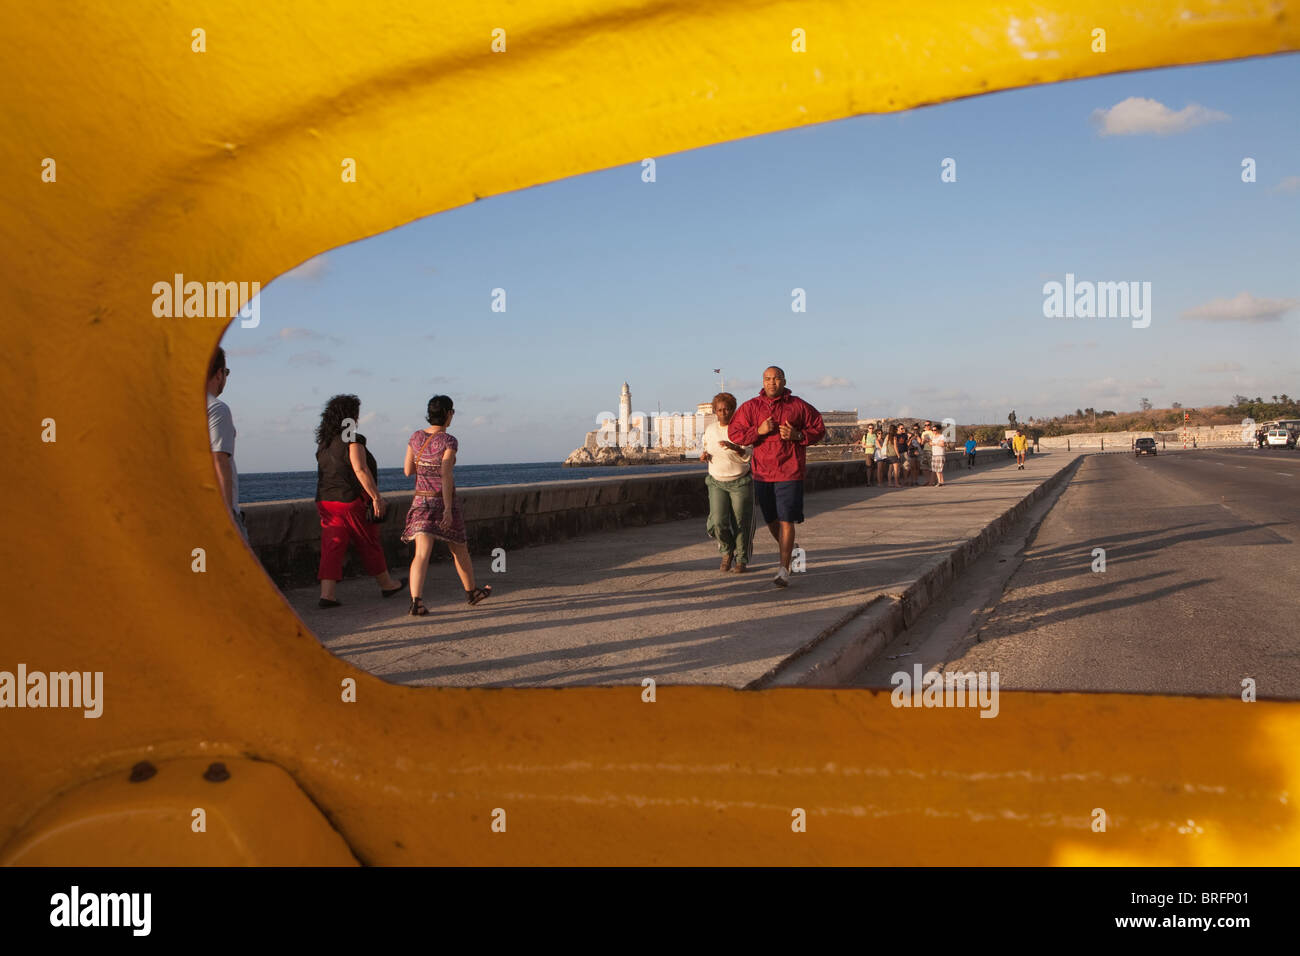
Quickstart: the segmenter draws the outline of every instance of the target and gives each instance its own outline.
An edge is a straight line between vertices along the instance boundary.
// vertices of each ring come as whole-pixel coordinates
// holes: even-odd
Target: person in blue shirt
[[[973,437],[969,437],[965,443],[965,449],[967,457],[967,469],[971,469],[975,466],[976,452],[976,442]]]

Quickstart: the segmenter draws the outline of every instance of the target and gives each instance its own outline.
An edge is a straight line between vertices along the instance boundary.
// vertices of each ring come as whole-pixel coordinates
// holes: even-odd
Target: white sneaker
[[[789,582],[789,577],[790,573],[788,569],[784,567],[779,567],[777,572],[773,579],[773,585],[779,587],[787,587]]]

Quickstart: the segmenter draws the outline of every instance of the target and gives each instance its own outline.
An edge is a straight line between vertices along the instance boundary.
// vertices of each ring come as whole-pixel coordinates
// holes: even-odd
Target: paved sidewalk
[[[749,574],[719,573],[719,556],[701,518],[608,532],[508,553],[506,573],[491,573],[488,558],[475,558],[478,581],[494,585],[494,596],[470,609],[450,560],[431,564],[424,591],[428,617],[408,617],[409,594],[383,600],[371,578],[341,581],[337,592],[342,608],[318,609],[318,588],[297,589],[286,594],[296,611],[330,651],[389,682],[414,685],[489,686],[549,686],[638,683],[647,676],[661,683],[749,686],[822,635],[834,631],[880,595],[899,594],[939,558],[979,532],[1077,457],[1062,452],[1030,456],[1025,471],[1017,471],[1011,458],[970,471],[949,466],[946,487],[837,489],[808,495],[796,543],[807,551],[807,569],[782,590],[770,583],[776,566],[775,542],[761,525]]]

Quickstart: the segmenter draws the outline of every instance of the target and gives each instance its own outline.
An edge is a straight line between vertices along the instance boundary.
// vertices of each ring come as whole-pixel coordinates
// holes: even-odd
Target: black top
[[[336,436],[328,445],[318,445],[316,456],[318,464],[318,474],[316,500],[349,503],[366,496],[366,492],[356,476],[349,457],[349,449],[340,436]],[[372,454],[365,448],[366,438],[356,433],[355,440],[364,447],[366,464],[373,478],[377,483],[377,463]]]

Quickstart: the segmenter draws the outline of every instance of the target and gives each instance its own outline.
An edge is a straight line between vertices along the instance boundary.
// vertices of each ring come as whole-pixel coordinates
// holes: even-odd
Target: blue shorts
[[[769,524],[775,521],[802,523],[804,519],[803,508],[803,480],[768,482],[755,478],[753,482],[755,500],[762,514],[764,522]]]

